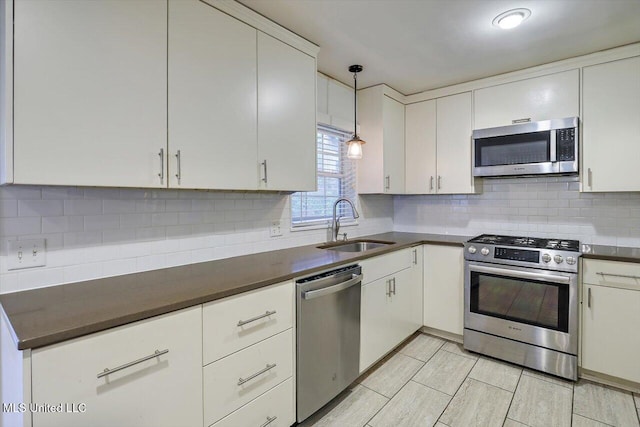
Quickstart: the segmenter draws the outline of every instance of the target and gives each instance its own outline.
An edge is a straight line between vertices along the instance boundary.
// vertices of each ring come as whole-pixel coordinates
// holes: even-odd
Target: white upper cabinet
[[[315,191],[316,187],[316,62],[314,58],[262,32],[258,32],[258,158],[260,164],[260,188],[268,190],[301,191]]]
[[[256,58],[257,40],[257,30],[201,1],[195,0],[169,1],[169,61],[168,65],[169,133],[167,156],[168,166],[168,181],[171,187],[182,188],[258,189],[257,130],[257,62]],[[178,150],[180,154],[180,180],[178,176]]]
[[[473,193],[475,189],[472,173],[472,155],[471,132],[472,109],[471,92],[462,93],[409,105],[406,108],[406,194],[444,194]]]
[[[161,187],[159,151],[167,146],[167,2],[134,0],[122,1],[27,1],[14,2],[14,183],[32,184],[143,187]]]
[[[640,154],[640,56],[600,64],[583,68],[583,95],[582,140],[583,159],[582,176],[582,190],[595,192],[614,191],[640,191],[640,175],[637,171]]]
[[[404,105],[385,94],[384,84],[359,91],[358,96],[358,114],[361,127],[360,136],[366,143],[363,147],[363,158],[359,161],[358,174],[358,193],[363,194],[372,193],[403,194],[405,181],[404,163],[405,159],[404,152]]]
[[[472,142],[471,138],[472,128],[472,96],[470,91],[437,99],[437,172],[436,187],[439,194],[473,193],[475,189],[472,174]]]
[[[435,181],[437,175],[436,170],[436,100],[429,100],[406,106],[406,128],[405,151],[406,182],[405,189],[407,194],[427,194],[436,192]]]
[[[579,116],[579,69],[566,71],[480,89],[474,91],[474,128],[478,129],[510,125],[515,123],[529,121],[533,122],[543,120]]]

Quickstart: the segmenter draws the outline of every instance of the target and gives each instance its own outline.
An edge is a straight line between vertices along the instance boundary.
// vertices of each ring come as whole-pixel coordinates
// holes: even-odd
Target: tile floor
[[[346,427],[422,427],[435,426],[439,427],[502,426],[508,427],[565,426],[586,427],[609,426],[640,427],[640,395],[582,380],[575,383],[467,352],[458,344],[425,334],[417,334],[358,379],[350,388],[301,425],[301,427],[323,427],[327,426]]]

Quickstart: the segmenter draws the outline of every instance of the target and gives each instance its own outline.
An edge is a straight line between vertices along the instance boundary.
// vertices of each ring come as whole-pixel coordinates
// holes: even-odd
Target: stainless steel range
[[[578,315],[578,260],[581,255],[579,241],[491,235],[482,235],[468,241],[465,245],[465,292],[464,347],[469,350],[577,381]]]

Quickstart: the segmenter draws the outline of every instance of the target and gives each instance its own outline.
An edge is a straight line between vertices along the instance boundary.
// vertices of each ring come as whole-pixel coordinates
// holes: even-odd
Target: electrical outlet
[[[46,265],[46,256],[45,239],[32,239],[28,240],[17,240],[8,242],[8,262],[7,264],[8,270],[14,270],[21,269],[44,266]]]
[[[270,237],[275,237],[282,236],[281,224],[279,220],[275,221],[272,221],[270,225]]]

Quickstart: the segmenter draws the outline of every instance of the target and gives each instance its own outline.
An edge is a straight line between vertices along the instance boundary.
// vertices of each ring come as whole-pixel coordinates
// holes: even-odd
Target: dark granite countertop
[[[454,245],[460,246],[471,237],[430,234],[389,232],[360,238],[396,242],[391,245],[361,253],[340,252],[318,248],[316,244],[170,268],[87,281],[0,295],[0,303],[14,331],[18,349],[37,348],[177,310],[219,299],[355,261],[423,243]]]
[[[603,245],[593,245],[583,244],[581,247],[583,258],[600,259],[618,261],[640,263],[640,248],[611,246]]]

